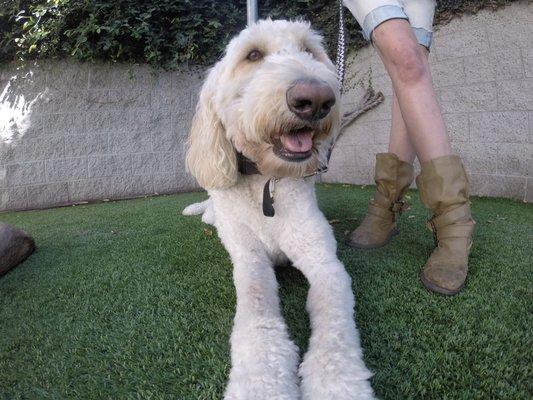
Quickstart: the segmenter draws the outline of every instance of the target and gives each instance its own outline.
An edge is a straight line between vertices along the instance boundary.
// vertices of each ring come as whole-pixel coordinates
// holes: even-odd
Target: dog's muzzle
[[[335,103],[335,94],[332,88],[327,84],[316,79],[309,78],[305,79],[300,79],[294,82],[289,88],[286,93],[286,99],[289,109],[299,118],[305,121],[317,121],[327,116]]]
[[[332,88],[324,82],[310,78],[305,79],[299,79],[292,83],[286,93],[286,101],[289,109],[294,114],[303,122],[308,124],[303,127],[284,132],[275,140],[273,150],[276,155],[286,161],[298,162],[306,160],[312,156],[314,131],[316,123],[328,115],[335,103],[335,94]]]

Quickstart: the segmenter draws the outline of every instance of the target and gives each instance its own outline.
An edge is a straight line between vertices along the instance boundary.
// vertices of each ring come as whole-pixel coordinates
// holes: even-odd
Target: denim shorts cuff
[[[432,40],[433,32],[427,30],[423,28],[421,28],[413,27],[412,29],[415,36],[419,44],[423,45],[424,46],[429,50],[431,46]]]
[[[392,19],[404,19],[408,20],[408,17],[401,7],[396,6],[392,5],[386,5],[377,8],[371,11],[365,18],[363,24],[363,35],[366,40],[370,40],[372,33],[377,26],[386,21]]]

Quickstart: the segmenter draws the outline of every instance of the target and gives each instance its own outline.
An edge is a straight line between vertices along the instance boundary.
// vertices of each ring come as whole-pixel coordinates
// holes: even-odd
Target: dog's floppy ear
[[[211,71],[202,88],[193,121],[189,141],[189,147],[186,158],[187,168],[204,189],[218,189],[228,187],[236,183],[238,175],[235,150],[226,135],[225,129],[215,110],[213,97],[217,83],[220,66],[216,66]]]

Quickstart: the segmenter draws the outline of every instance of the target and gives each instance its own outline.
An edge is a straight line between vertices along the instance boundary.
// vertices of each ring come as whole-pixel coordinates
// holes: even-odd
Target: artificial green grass
[[[235,303],[230,261],[213,228],[203,225],[198,217],[182,217],[182,207],[206,197],[203,193],[185,194],[36,211],[0,214],[0,219],[33,233],[39,250],[22,265],[0,279],[0,399],[221,399],[229,370],[229,339]],[[424,226],[426,211],[422,209],[414,191],[409,194],[414,207],[403,215],[400,225],[402,232],[387,248],[363,252],[350,250],[344,245],[345,234],[362,218],[373,188],[342,185],[319,185],[317,189],[321,207],[332,223],[339,243],[339,255],[352,277],[357,301],[356,312],[367,364],[375,373],[372,384],[380,399],[529,399],[532,392],[532,244],[533,206],[503,199],[472,199],[477,225],[467,287],[460,295],[448,298],[427,292],[418,281],[418,274],[432,248],[432,237]],[[296,343],[304,350],[309,336],[309,322],[304,307],[308,286],[302,275],[291,267],[278,270],[283,310]]]

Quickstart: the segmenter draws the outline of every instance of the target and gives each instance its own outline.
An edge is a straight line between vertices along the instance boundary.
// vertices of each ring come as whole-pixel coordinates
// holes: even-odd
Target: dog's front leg
[[[280,310],[277,284],[272,263],[259,242],[252,239],[249,232],[240,232],[238,236],[224,237],[223,241],[231,256],[234,266],[234,282],[237,294],[236,312],[231,340],[231,354],[232,366],[225,396],[225,400],[295,400],[300,399],[297,370],[299,358],[297,346],[291,341]]]
[[[300,367],[300,374],[302,378],[302,400],[359,400],[374,399],[373,391],[368,380],[372,375],[363,362],[360,342],[354,319],[354,298],[351,285],[351,279],[336,255],[336,244],[331,229],[322,216],[318,222],[316,217],[306,221],[313,221],[288,228],[284,241],[285,246],[284,250],[294,264],[306,277],[310,284],[306,307],[310,315],[312,331],[308,350]]]

